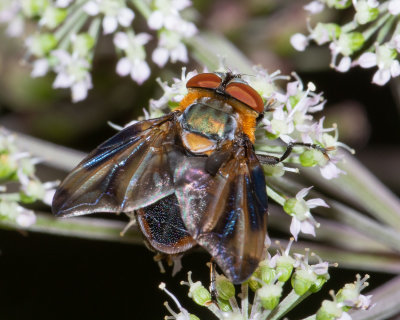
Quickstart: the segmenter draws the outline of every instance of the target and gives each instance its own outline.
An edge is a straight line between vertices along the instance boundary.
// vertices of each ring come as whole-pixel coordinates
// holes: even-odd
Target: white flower
[[[95,16],[101,13],[104,15],[103,22],[102,20],[103,32],[105,34],[109,34],[114,32],[118,29],[118,24],[124,27],[130,26],[135,16],[134,12],[130,8],[126,7],[125,1],[120,0],[91,0],[84,5],[84,10],[88,15]]]
[[[298,234],[301,232],[306,234],[310,234],[315,236],[315,226],[319,227],[319,223],[317,223],[311,214],[310,209],[314,208],[318,206],[329,207],[324,200],[318,198],[312,199],[305,201],[304,198],[308,193],[312,187],[301,189],[297,194],[295,198],[292,198],[286,201],[284,208],[286,212],[292,216],[292,221],[290,227],[290,231],[293,236],[297,241]]]
[[[297,34],[292,35],[290,39],[290,42],[293,47],[298,51],[304,51],[308,45],[309,43],[309,38],[306,36],[300,33],[295,33]]]
[[[92,88],[92,82],[90,72],[89,74],[90,65],[89,61],[76,55],[70,55],[67,51],[59,49],[51,52],[51,55],[58,59],[58,62],[54,68],[54,70],[57,74],[55,81],[53,83],[53,88],[71,88],[73,102],[77,102],[86,99],[88,90]]]
[[[304,6],[304,9],[310,13],[311,14],[315,14],[319,13],[324,10],[325,4],[320,1],[316,0],[314,1],[313,1]]]
[[[7,23],[8,25],[6,29],[6,34],[10,37],[17,37],[21,36],[25,25],[23,17],[21,13],[21,5],[19,1],[9,1],[11,2],[3,5],[5,6],[0,6],[0,23]]]
[[[152,55],[152,59],[159,67],[163,67],[167,62],[170,59],[173,63],[177,61],[188,62],[188,55],[186,47],[182,42],[182,37],[178,33],[166,31],[161,31],[159,38],[158,47],[153,51]]]
[[[389,81],[391,77],[397,77],[400,73],[400,63],[396,58],[398,53],[388,45],[390,44],[386,44],[384,45],[376,47],[376,53],[368,52],[364,53],[360,56],[358,60],[358,64],[363,68],[368,68],[378,66],[378,70],[376,72],[373,77],[373,83],[380,85],[384,85]]]
[[[31,75],[33,78],[40,77],[46,75],[49,69],[49,63],[47,59],[45,58],[41,58],[43,59],[38,59],[33,62],[33,69],[31,73]]]
[[[158,30],[164,27],[164,28],[168,30],[177,32],[186,37],[189,37],[195,34],[197,31],[196,27],[193,24],[182,19],[179,13],[182,10],[191,5],[191,1],[187,0],[156,0],[153,4],[154,11],[150,15],[148,19],[148,24],[151,29]]]
[[[390,0],[388,4],[388,11],[393,15],[398,15],[400,12],[400,0]]]
[[[16,221],[18,225],[24,228],[26,228],[32,225],[36,222],[36,217],[33,211],[31,210],[26,209],[20,206],[17,207],[17,212]]]
[[[142,84],[149,77],[151,72],[150,68],[145,60],[146,56],[144,46],[151,38],[150,34],[142,33],[135,35],[131,33],[117,32],[114,37],[114,42],[115,46],[125,52],[126,56],[121,58],[118,62],[116,68],[116,72],[121,76],[126,76],[130,74],[131,78],[139,84]]]

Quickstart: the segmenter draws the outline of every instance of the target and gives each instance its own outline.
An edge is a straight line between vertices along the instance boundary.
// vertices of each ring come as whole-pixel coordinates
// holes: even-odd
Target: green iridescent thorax
[[[216,140],[225,139],[232,139],[237,126],[237,123],[233,112],[222,103],[224,102],[201,102],[195,103],[188,107],[184,112],[181,122],[185,129],[191,132],[200,134]]]

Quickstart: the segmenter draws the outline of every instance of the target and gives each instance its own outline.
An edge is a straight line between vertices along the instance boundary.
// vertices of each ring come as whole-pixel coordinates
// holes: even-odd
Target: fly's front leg
[[[323,154],[329,161],[329,157],[327,153],[327,149],[324,148],[316,144],[297,142],[290,142],[287,146],[287,147],[284,153],[281,157],[278,157],[266,155],[257,155],[259,161],[263,164],[271,165],[275,165],[285,160],[292,153],[293,149],[293,147],[297,146],[301,146],[313,149],[315,149],[323,153]]]

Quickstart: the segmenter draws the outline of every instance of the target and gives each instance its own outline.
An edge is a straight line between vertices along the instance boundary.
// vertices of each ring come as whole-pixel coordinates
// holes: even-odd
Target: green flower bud
[[[313,293],[320,291],[323,286],[329,279],[329,275],[327,274],[321,276],[317,276],[317,280],[313,283],[309,290]]]
[[[68,14],[67,9],[60,8],[49,6],[45,11],[43,16],[43,20],[45,23],[44,25],[50,29],[54,29],[57,27],[64,21]]]
[[[258,296],[264,309],[273,310],[279,303],[282,293],[282,289],[283,288],[278,285],[273,285],[269,284],[271,285],[263,285],[258,291]]]
[[[74,41],[73,42],[73,52],[78,54],[80,56],[87,56],[91,50],[94,46],[95,42],[94,38],[87,33],[83,33],[78,35],[77,35]]]
[[[360,293],[354,283],[348,283],[341,289],[340,289],[336,295],[336,298],[337,302],[352,301],[357,301],[360,294]],[[343,307],[343,311],[347,311],[352,308],[348,307]]]
[[[260,268],[259,266],[252,275],[247,282],[251,290],[255,292],[257,289],[261,288],[261,285],[257,279],[261,279]]]
[[[315,166],[318,162],[316,158],[315,159],[315,154],[320,151],[318,151],[314,149],[309,149],[311,150],[306,150],[302,153],[300,155],[299,159],[302,166],[306,167],[310,167]]]
[[[216,279],[216,289],[219,297],[224,300],[228,300],[233,297],[235,296],[235,288],[233,284],[226,277],[222,275],[218,275]]]
[[[285,172],[283,168],[285,168],[284,167],[283,163],[279,163],[276,165],[264,165],[263,168],[265,175],[270,176],[279,177],[283,176]]]
[[[358,23],[362,25],[370,22],[374,20],[378,17],[379,13],[379,9],[377,8],[370,7],[366,1],[358,1],[355,8],[356,10],[355,19]]]
[[[16,178],[16,174],[18,167],[17,162],[11,158],[8,154],[1,154],[0,157],[0,180],[13,180]]]
[[[352,2],[351,0],[344,1],[342,0],[327,0],[326,2],[329,7],[333,7],[337,9],[345,9],[351,6]]]
[[[232,308],[229,301],[227,300],[222,299],[219,297],[217,297],[217,302],[219,307],[221,311],[225,312],[229,312],[232,311]]]
[[[38,57],[42,57],[46,55],[57,46],[57,41],[54,35],[50,33],[44,33],[42,34],[38,34],[33,37],[32,40],[30,47],[30,51],[36,56]]]
[[[285,201],[285,202],[283,207],[284,211],[290,215],[295,215],[301,221],[307,218],[303,215],[305,215],[309,210],[305,201],[301,199],[302,200],[299,200],[295,198],[290,198]]]
[[[363,35],[359,32],[352,32],[348,33],[342,33],[339,38],[338,41],[338,45],[341,49],[341,53],[345,56],[349,56],[359,49],[364,45],[365,40]]]
[[[260,272],[261,280],[267,284],[268,284],[272,283],[275,279],[276,275],[276,270],[266,265],[262,265],[261,267],[260,265]]]
[[[307,271],[308,270],[299,269],[293,274],[291,282],[293,288],[296,294],[301,295],[305,294],[317,280],[317,277],[315,273]]]
[[[295,261],[292,257],[288,256],[282,256],[277,259],[276,266],[276,272],[277,274],[281,274],[278,279],[278,280],[282,282],[286,282],[290,277],[292,273],[293,269],[293,265]]]
[[[210,302],[211,300],[211,295],[209,291],[202,285],[200,281],[196,281],[198,282],[193,283],[190,287],[188,296],[193,299],[193,301],[202,306],[203,306]]]
[[[41,14],[45,11],[49,4],[49,0],[22,0],[21,2],[22,10],[23,14],[27,17],[29,18],[41,16]]]
[[[343,313],[342,309],[337,306],[337,303],[328,300],[324,300],[321,307],[320,308],[317,312],[316,316],[316,320],[334,320],[340,317]]]
[[[321,45],[328,42],[339,38],[341,33],[341,27],[338,25],[334,23],[317,23],[317,24],[312,33],[313,37],[317,44]]]

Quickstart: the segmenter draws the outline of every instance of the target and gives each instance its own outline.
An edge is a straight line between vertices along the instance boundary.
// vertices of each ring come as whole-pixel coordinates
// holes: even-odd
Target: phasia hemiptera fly
[[[265,178],[260,163],[276,164],[288,156],[294,143],[290,145],[282,157],[263,156],[257,157],[253,148],[257,120],[265,110],[261,96],[238,75],[229,73],[205,73],[194,76],[187,83],[188,92],[176,110],[162,117],[138,122],[124,129],[92,151],[64,180],[54,196],[53,211],[56,216],[67,217],[102,212],[135,212],[138,225],[152,248],[164,254],[181,254],[198,244],[208,251],[225,274],[235,283],[241,283],[250,277],[264,256],[267,233],[267,199]]]

